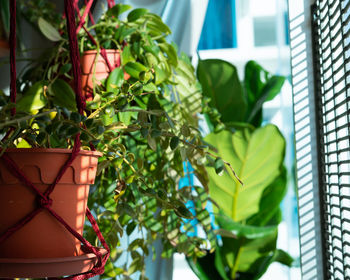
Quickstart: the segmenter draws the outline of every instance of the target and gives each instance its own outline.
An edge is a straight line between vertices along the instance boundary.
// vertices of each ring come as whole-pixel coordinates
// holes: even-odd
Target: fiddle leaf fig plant
[[[259,279],[266,271],[271,263],[275,261],[291,266],[293,259],[285,252],[276,248],[276,244],[278,232],[278,225],[281,220],[281,211],[279,206],[286,192],[287,184],[287,172],[284,166],[285,146],[285,139],[277,127],[271,124],[262,125],[262,106],[264,102],[273,99],[280,91],[286,78],[276,75],[272,75],[254,61],[249,61],[245,67],[245,77],[243,83],[239,80],[236,67],[228,62],[217,59],[199,61],[197,75],[203,86],[203,103],[208,105],[205,112],[205,118],[211,131],[205,138],[210,147],[211,152],[219,158],[225,158],[245,185],[240,184],[225,165],[213,166],[206,166],[209,178],[209,194],[214,203],[215,221],[219,228],[215,231],[220,237],[215,252],[207,254],[204,258],[191,257],[187,259],[194,272],[202,279],[210,279],[214,274],[216,279]],[[221,176],[215,176],[220,166]],[[215,264],[208,267],[208,263]]]

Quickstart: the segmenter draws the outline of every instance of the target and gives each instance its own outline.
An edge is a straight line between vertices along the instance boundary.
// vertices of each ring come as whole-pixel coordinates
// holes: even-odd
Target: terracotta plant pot
[[[108,66],[106,62],[99,53],[96,64],[96,69],[95,67],[95,63],[97,52],[96,50],[88,50],[90,51],[85,51],[81,57],[82,79],[82,90],[83,94],[87,100],[93,100],[93,78],[96,84],[100,84],[100,81],[107,78],[110,72]],[[119,50],[108,49],[106,51],[108,60],[111,65],[113,69],[120,66],[121,62],[120,61],[120,54]],[[124,79],[127,80],[130,76],[126,73],[124,73]]]
[[[43,209],[38,215],[2,243],[0,243],[0,258],[56,258],[82,255],[80,242],[59,223],[47,210]],[[80,151],[78,155],[55,188],[49,197],[53,200],[52,209],[59,215],[74,229],[81,234],[83,233],[85,214],[90,184],[94,183],[98,160],[100,153],[91,151]],[[53,182],[59,171],[69,157],[71,150],[63,149],[7,149],[5,153],[12,159],[31,182],[43,193]],[[4,161],[0,160],[0,234],[23,218],[37,207],[37,196],[32,190],[25,186],[6,168]]]

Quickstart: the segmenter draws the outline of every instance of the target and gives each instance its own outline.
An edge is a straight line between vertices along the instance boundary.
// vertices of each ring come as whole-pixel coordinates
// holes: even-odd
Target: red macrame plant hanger
[[[93,253],[97,258],[97,263],[90,271],[65,277],[64,279],[81,280],[90,278],[104,273],[104,267],[109,257],[110,251],[108,246],[103,237],[93,216],[88,208],[86,210],[86,215],[92,226],[92,227],[101,243],[106,250],[106,254],[102,255],[101,250],[93,246],[80,234],[65,222],[63,218],[51,208],[52,202],[50,195],[53,191],[65,172],[77,156],[80,150],[80,134],[76,134],[73,150],[69,158],[62,167],[53,183],[49,186],[47,190],[43,193],[29,181],[25,175],[18,167],[14,161],[5,152],[1,158],[5,163],[9,171],[19,179],[22,183],[36,194],[39,202],[37,208],[3,233],[0,234],[0,243],[4,242],[9,237],[28,223],[41,211],[47,211],[60,223],[76,238],[83,244],[84,253]],[[93,0],[88,1],[84,15],[80,18],[80,22],[76,28],[74,8],[77,8],[77,0],[64,0],[65,12],[67,23],[67,28],[69,39],[72,68],[74,79],[74,90],[76,95],[77,105],[80,114],[83,114],[86,105],[84,97],[81,93],[81,75],[80,62],[76,32],[84,25],[84,20],[88,13],[92,20],[90,9]],[[10,69],[11,73],[10,92],[10,96],[11,102],[16,103],[16,7],[16,0],[10,0]],[[111,8],[114,4],[114,0],[108,0],[108,7]],[[17,113],[14,107],[11,112],[12,116]],[[5,136],[7,137],[11,131]]]

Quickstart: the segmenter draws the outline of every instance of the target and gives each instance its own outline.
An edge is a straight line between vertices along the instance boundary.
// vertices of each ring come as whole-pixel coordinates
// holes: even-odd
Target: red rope
[[[79,12],[78,15],[80,19],[80,21],[77,28],[76,29],[76,34],[78,34],[81,28],[85,23],[86,16],[90,13],[90,11],[92,4],[94,0],[89,0],[89,1],[87,4],[85,0],[85,3],[86,5],[83,16],[82,15],[81,17]]]
[[[92,24],[94,25],[95,23],[94,19],[91,12],[91,8],[89,11],[89,18]],[[87,0],[85,0],[85,5],[87,5]]]
[[[48,188],[45,192],[44,196],[49,196],[52,192],[57,183],[58,183],[64,174],[67,169],[71,164],[78,154],[80,150],[81,145],[80,138],[80,134],[77,134],[75,138],[74,144],[71,156],[70,157],[63,167],[62,167],[57,176],[55,180]]]
[[[67,22],[67,28],[70,45],[70,54],[73,74],[74,80],[74,88],[77,100],[77,105],[79,112],[83,115],[86,105],[84,98],[81,91],[82,86],[81,83],[81,75],[80,58],[78,48],[78,44],[76,35],[75,30],[75,25],[76,27],[75,20],[73,2],[72,0],[64,0],[65,7],[65,11]]]
[[[10,44],[10,74],[11,78],[10,83],[10,96],[11,102],[15,103],[16,101],[16,0],[10,0],[10,38],[9,36]],[[13,108],[11,110],[11,114],[14,115],[16,114],[16,110],[17,109]]]

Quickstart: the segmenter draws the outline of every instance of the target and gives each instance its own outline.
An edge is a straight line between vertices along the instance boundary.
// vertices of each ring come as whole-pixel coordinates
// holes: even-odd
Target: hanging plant
[[[17,104],[13,104],[7,96],[1,93],[0,134],[4,134],[11,128],[11,132],[1,144],[3,150],[16,147],[71,148],[75,145],[74,136],[80,132],[81,147],[89,151],[93,145],[101,153],[95,183],[91,188],[88,205],[98,220],[102,232],[111,249],[111,258],[105,273],[106,277],[129,276],[137,271],[141,271],[141,278],[145,279],[145,257],[153,252],[153,242],[159,238],[163,244],[162,257],[170,257],[175,251],[191,256],[204,256],[206,248],[213,251],[216,245],[215,237],[205,205],[208,201],[207,174],[204,165],[208,157],[218,162],[218,157],[208,152],[198,128],[197,114],[201,112],[200,87],[187,55],[177,55],[176,46],[166,42],[166,36],[171,32],[159,17],[140,8],[129,12],[126,20],[120,20],[119,15],[128,10],[129,6],[119,4],[108,10],[94,26],[86,22],[84,27],[93,34],[97,44],[92,44],[84,30],[78,33],[79,48],[82,52],[88,49],[116,48],[120,55],[120,66],[108,70],[106,78],[96,79],[92,89],[92,94],[83,114],[79,114],[72,85],[72,64],[69,59],[68,35],[65,29],[65,23],[56,16],[45,18],[30,9],[41,1],[37,0],[22,6],[24,13],[48,40],[54,41],[52,48],[46,50],[40,58],[26,65],[22,75],[18,77],[17,86],[19,93]],[[180,178],[184,176],[183,165],[185,161],[190,162],[202,186],[186,186],[179,190],[177,186]],[[128,245],[127,253],[132,261],[116,267],[115,263],[124,254],[119,248],[121,237],[125,234],[130,235],[134,232],[139,232],[139,237]],[[206,236],[202,238],[189,235],[195,228],[190,224],[184,224],[184,219],[195,219],[198,227],[203,227]],[[98,243],[91,227],[85,226],[85,236],[93,244]],[[190,209],[185,205],[189,201],[195,202]],[[17,112],[15,117],[10,115],[14,107]]]

